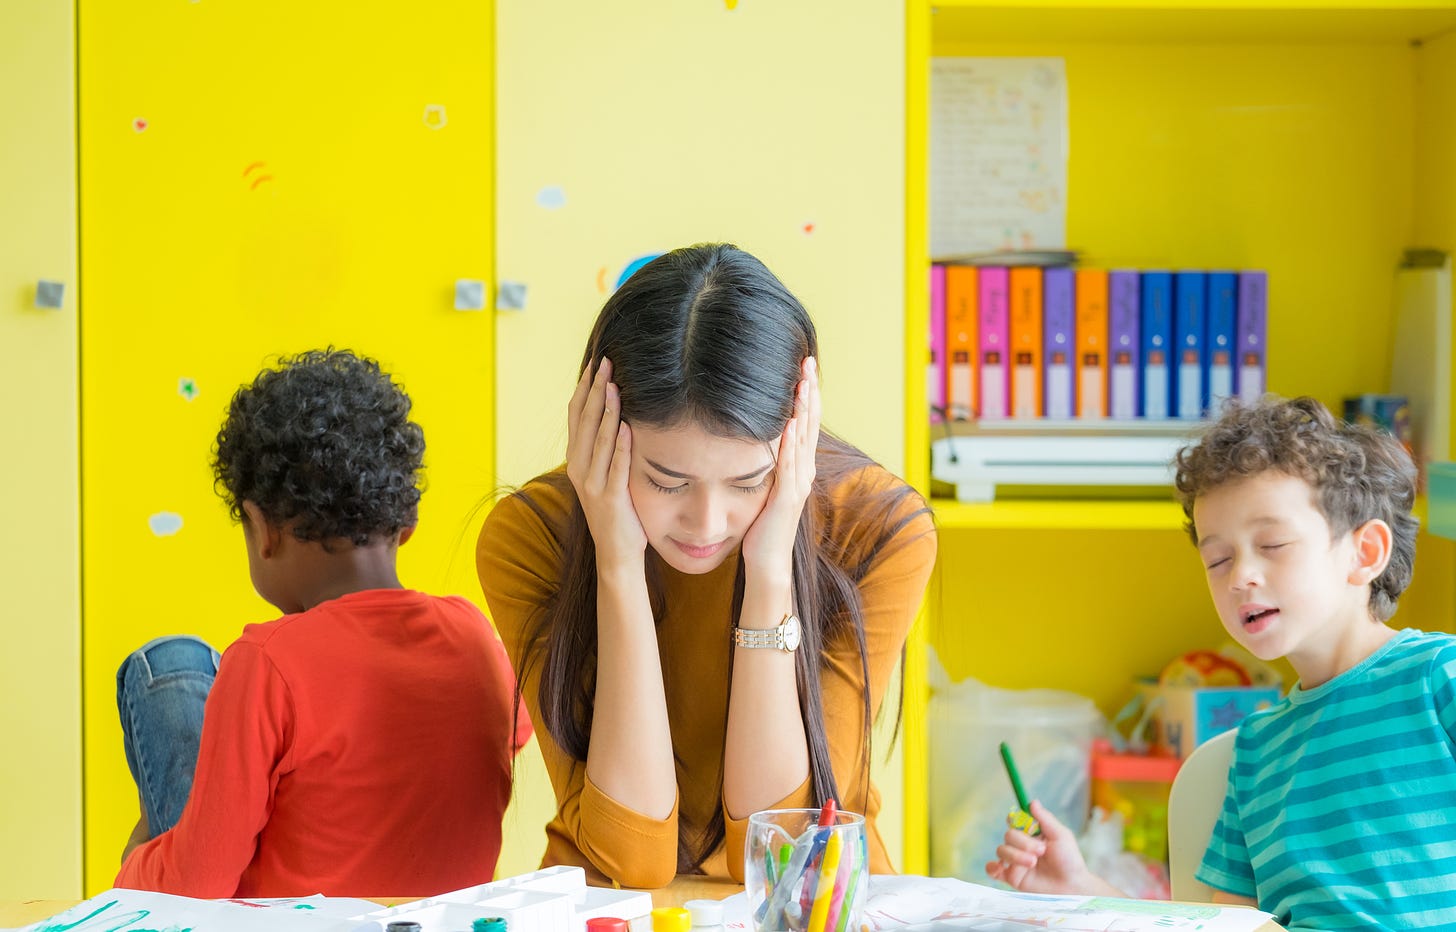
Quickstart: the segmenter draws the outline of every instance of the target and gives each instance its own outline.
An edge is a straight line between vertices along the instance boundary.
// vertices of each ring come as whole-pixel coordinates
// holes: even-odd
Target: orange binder
[[[948,265],[946,269],[945,305],[946,309],[946,402],[950,420],[970,420],[978,415],[976,364],[978,332],[978,287],[977,270],[974,266]]]
[[[1108,415],[1108,274],[1106,270],[1078,270],[1076,274],[1077,416],[1081,418],[1102,418]]]
[[[1011,416],[1017,418],[1040,418],[1043,414],[1042,386],[1043,382],[1042,269],[1034,267],[1014,267],[1010,269],[1009,334],[1011,361]]]

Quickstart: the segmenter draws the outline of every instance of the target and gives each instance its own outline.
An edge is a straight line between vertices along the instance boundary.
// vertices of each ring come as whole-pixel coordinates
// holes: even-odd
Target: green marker
[[[1030,814],[1029,807],[1030,803],[1028,799],[1010,749],[1006,742],[1002,742],[999,747],[1002,760],[1011,783],[1021,812],[1025,814],[1025,824],[1015,826],[1024,830],[1031,835],[1039,835],[1041,830]]]
[[[1029,803],[1009,746],[1005,741],[999,744],[1001,757],[1015,794],[1018,805],[1024,811],[1029,811]]]

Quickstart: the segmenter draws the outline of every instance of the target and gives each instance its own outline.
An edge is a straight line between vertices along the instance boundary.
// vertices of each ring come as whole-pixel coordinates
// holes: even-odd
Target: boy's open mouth
[[[1277,613],[1279,609],[1273,608],[1266,608],[1243,613],[1242,617],[1243,625],[1248,626],[1253,625],[1266,618],[1271,617]]]

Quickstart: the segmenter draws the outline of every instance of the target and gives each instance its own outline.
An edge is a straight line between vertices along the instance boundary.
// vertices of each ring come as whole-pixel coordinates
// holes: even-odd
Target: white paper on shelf
[[[931,84],[929,215],[932,258],[1001,250],[1059,249],[1065,247],[1068,140],[1065,65],[1061,58],[945,57],[932,59]]]

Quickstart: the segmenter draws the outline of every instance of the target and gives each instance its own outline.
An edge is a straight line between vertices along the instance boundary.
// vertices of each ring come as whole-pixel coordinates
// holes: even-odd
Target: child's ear
[[[248,545],[261,560],[271,558],[277,550],[281,539],[282,530],[269,521],[258,506],[250,500],[244,500],[241,504],[244,514],[244,521],[246,525]]]
[[[1391,529],[1382,519],[1371,519],[1351,532],[1355,547],[1355,564],[1348,578],[1349,582],[1355,585],[1369,585],[1386,569],[1392,553],[1393,537]]]
[[[415,525],[400,529],[398,540],[396,546],[401,546],[407,542],[413,535],[416,529]]]

